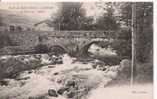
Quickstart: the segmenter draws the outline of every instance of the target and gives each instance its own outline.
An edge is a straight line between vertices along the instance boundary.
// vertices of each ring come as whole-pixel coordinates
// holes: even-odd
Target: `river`
[[[112,88],[106,88],[107,85],[117,77],[119,72],[123,72],[122,71],[124,67],[123,66],[119,64],[110,66],[105,64],[101,61],[97,59],[94,59],[90,61],[86,62],[79,61],[75,58],[71,57],[67,54],[61,55],[63,63],[61,64],[48,64],[41,67],[38,67],[34,69],[26,70],[21,72],[14,78],[7,78],[3,79],[3,85],[0,86],[0,99],[95,99],[99,97],[99,99],[103,99],[108,95],[107,92],[111,91]],[[116,89],[113,95],[116,97],[123,94],[116,94],[120,88],[121,87],[115,87],[112,89]],[[49,59],[44,55],[43,54],[42,63],[49,63]],[[115,99],[110,94],[108,98],[109,99]],[[122,88],[126,89],[121,92],[126,92],[125,90],[130,87],[124,87]],[[117,98],[120,99],[126,99],[126,97],[124,98]],[[148,97],[152,97],[150,95],[150,93]],[[151,87],[148,88],[151,89]],[[146,98],[141,98],[144,99]]]

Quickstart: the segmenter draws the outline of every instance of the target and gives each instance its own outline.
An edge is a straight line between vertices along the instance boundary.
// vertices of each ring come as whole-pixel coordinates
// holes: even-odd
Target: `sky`
[[[23,14],[36,19],[39,20],[50,19],[50,17],[58,13],[60,7],[60,3],[52,2],[39,3],[38,1],[38,3],[22,2],[17,2],[19,3],[15,2],[9,3],[10,2],[5,3],[7,2],[4,2],[0,3],[0,9],[7,10],[8,10],[14,13]],[[102,10],[97,8],[94,2],[84,2],[82,7],[87,11],[86,16],[92,16],[97,17],[101,15],[102,14]]]
[[[55,14],[56,13],[58,8],[56,4],[57,3],[0,3],[0,9],[11,11],[11,12],[24,15],[34,18],[38,20],[43,20],[49,18],[50,18],[51,13],[52,14]]]

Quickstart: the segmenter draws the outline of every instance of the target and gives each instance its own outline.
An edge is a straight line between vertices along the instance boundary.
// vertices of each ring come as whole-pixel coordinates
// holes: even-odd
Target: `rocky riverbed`
[[[12,74],[15,74],[25,70],[33,69],[47,65],[60,64],[62,64],[63,63],[62,58],[63,57],[59,56],[48,54],[33,54],[29,55],[8,55],[0,56],[0,79],[7,78],[9,78],[15,75]]]
[[[44,66],[33,69],[27,70],[25,70],[19,73],[13,78],[6,78],[2,80],[1,79],[0,93],[1,99],[87,99],[87,97],[90,91],[99,87],[103,87],[116,78],[120,72],[124,69],[123,65],[115,65],[113,66],[103,65],[103,63],[98,60],[94,60],[85,64],[76,60],[76,59],[71,57],[66,54],[61,57],[63,64],[49,64],[52,63],[45,60]],[[43,59],[51,60],[47,56],[47,58],[43,58],[41,62],[39,63],[43,62]]]

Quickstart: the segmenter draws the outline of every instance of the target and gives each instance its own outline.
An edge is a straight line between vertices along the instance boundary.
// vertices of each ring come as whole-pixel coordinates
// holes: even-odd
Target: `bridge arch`
[[[102,42],[104,44],[101,46],[105,47],[108,46],[106,42],[107,41],[92,41],[82,46],[80,50],[80,54],[82,55],[89,56],[89,52],[88,51],[92,44],[98,44],[99,45],[100,43],[100,46]]]
[[[60,45],[54,45],[50,47],[50,52],[53,52],[55,54],[61,54],[68,53],[68,51],[64,46]]]

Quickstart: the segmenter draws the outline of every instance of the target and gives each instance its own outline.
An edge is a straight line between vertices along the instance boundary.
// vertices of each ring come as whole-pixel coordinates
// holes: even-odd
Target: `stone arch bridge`
[[[54,48],[58,47],[62,49],[66,52],[70,54],[75,56],[76,55],[84,55],[88,52],[87,51],[91,44],[101,42],[105,42],[111,40],[111,34],[113,34],[112,31],[27,31],[17,32],[15,31],[11,33],[6,33],[4,34],[8,34],[12,40],[12,41],[16,43],[16,46],[10,46],[11,49],[15,49],[19,48],[20,49],[18,53],[17,50],[13,51],[9,51],[13,53],[10,53],[6,52],[9,54],[17,54],[27,52],[32,52],[35,46],[39,45],[40,44],[48,46],[51,50],[54,50]]]

